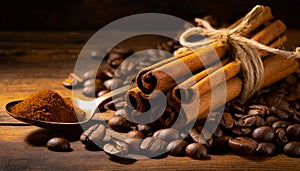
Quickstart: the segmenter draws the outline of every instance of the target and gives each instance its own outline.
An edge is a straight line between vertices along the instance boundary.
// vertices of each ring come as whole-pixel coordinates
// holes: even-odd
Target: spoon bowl
[[[49,121],[35,120],[28,118],[26,118],[11,112],[11,108],[15,105],[21,102],[23,101],[21,100],[13,101],[6,104],[5,109],[8,114],[14,118],[20,121],[36,126],[49,129],[57,129],[61,130],[68,129],[73,129],[84,128],[91,124],[92,124],[92,119],[95,114],[95,112],[99,106],[102,106],[108,102],[113,98],[116,98],[126,94],[125,93],[129,90],[129,86],[125,86],[120,88],[119,88],[108,93],[102,96],[90,101],[83,100],[76,98],[72,98],[73,105],[77,107],[81,110],[85,112],[85,118],[83,121],[71,123],[61,122],[53,122]]]

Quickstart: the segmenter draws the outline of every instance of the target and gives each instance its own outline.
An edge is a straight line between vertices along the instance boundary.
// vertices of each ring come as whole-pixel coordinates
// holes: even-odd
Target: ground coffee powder
[[[84,112],[79,110],[74,107],[70,99],[64,98],[60,96],[57,92],[49,90],[40,90],[14,106],[11,108],[11,112],[26,118],[37,120],[57,122],[76,122],[80,121],[84,118],[85,114]]]

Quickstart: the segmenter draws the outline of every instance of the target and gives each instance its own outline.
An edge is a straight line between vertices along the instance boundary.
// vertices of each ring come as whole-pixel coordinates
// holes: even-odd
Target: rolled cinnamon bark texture
[[[190,75],[198,70],[203,69],[203,64],[207,65],[211,64],[217,60],[224,57],[228,50],[228,44],[221,40],[206,46],[203,46],[197,49],[192,53],[186,56],[176,59],[161,66],[155,69],[147,68],[143,70],[138,74],[136,78],[138,87],[141,89],[144,94],[150,94],[154,90],[159,90],[163,92],[166,92],[178,84],[183,80],[187,79]],[[271,11],[269,7],[258,6],[245,16],[253,14],[252,20],[243,20],[236,26],[231,31],[242,36],[248,37],[250,33],[268,21],[273,18]],[[183,64],[186,69],[182,71]]]

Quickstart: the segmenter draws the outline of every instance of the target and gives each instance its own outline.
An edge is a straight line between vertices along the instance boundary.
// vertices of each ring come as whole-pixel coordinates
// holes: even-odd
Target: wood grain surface
[[[10,101],[17,99],[22,99],[34,92],[40,89],[49,89],[54,90],[65,96],[69,96],[72,92],[62,86],[61,82],[73,69],[78,55],[85,42],[95,33],[92,31],[68,32],[0,32],[0,131],[0,170],[142,170],[150,170],[154,169],[161,170],[300,170],[300,162],[299,158],[291,158],[281,154],[271,157],[254,156],[244,157],[233,154],[219,155],[211,155],[211,160],[193,160],[187,157],[173,157],[169,156],[158,159],[132,160],[117,160],[112,159],[102,151],[89,151],[78,140],[79,136],[61,132],[60,133],[51,131],[33,126],[25,125],[9,116],[4,109],[5,104]],[[52,152],[45,147],[46,141],[55,136],[66,136],[71,142],[72,152]],[[300,30],[289,30],[287,34],[290,39],[286,44],[290,47],[299,46]]]

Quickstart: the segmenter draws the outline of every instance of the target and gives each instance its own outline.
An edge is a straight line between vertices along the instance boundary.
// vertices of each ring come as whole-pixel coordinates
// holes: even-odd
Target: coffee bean
[[[110,55],[112,53],[122,54],[121,55],[127,56],[131,54],[132,52],[133,51],[129,48],[125,47],[115,47],[110,51]]]
[[[256,147],[256,151],[258,154],[267,155],[271,155],[275,153],[276,149],[274,143],[270,142],[261,142],[260,144],[259,142],[257,149]]]
[[[180,138],[180,134],[176,129],[172,128],[167,128],[165,129],[161,129],[157,131],[153,134],[153,137],[158,138],[165,141],[169,142],[173,140],[179,139]]]
[[[284,154],[285,154],[292,157],[300,157],[300,142],[296,141],[291,141],[293,142],[290,142],[285,145],[283,150]]]
[[[99,91],[100,92],[96,95],[99,97],[100,97],[108,93],[109,92],[111,91],[108,90],[103,90]]]
[[[174,140],[172,141],[168,144],[166,148],[168,153],[173,156],[183,156],[185,155],[185,151],[186,147],[188,144],[188,142],[183,140]]]
[[[70,147],[70,143],[68,142],[69,141],[63,138],[58,137],[50,139],[47,143],[47,148],[52,151],[62,152],[67,151],[71,151],[72,149]]]
[[[198,143],[192,143],[188,145],[185,150],[187,156],[188,156],[194,159],[204,159],[208,158],[207,151],[207,149],[202,145]]]
[[[102,83],[103,82],[99,79],[89,79],[85,81],[83,85],[84,87],[88,87],[92,86],[96,87],[96,85],[101,85]]]
[[[230,139],[232,139],[232,137],[225,135],[226,136],[216,137],[214,138],[212,147],[211,149],[217,152],[225,153],[230,151],[229,142]]]
[[[299,141],[300,141],[300,124],[291,124],[293,125],[289,125],[286,130],[287,135],[290,140]]]
[[[200,130],[196,128],[193,128],[189,130],[189,134],[192,139],[196,142],[208,148],[209,147],[213,144],[213,141],[212,134],[211,134],[205,129]]]
[[[269,108],[271,115],[273,115],[281,119],[282,120],[289,120],[292,116],[286,112],[282,110],[278,109],[275,107],[271,107]]]
[[[232,133],[238,136],[242,136],[245,135],[246,136],[250,134],[252,130],[250,129],[252,128],[242,127],[235,127],[232,129]]]
[[[105,137],[106,133],[106,127],[104,125],[100,124],[95,124],[85,131],[84,131],[80,137],[80,141],[88,147],[93,147],[97,146],[99,147],[103,142],[103,138]]]
[[[132,130],[128,132],[127,135],[130,139],[131,138],[144,139],[145,136],[144,135],[141,131],[133,130]]]
[[[128,149],[129,153],[139,153],[140,151],[140,146],[143,140],[144,139],[136,138],[128,138],[124,141],[128,144]]]
[[[251,155],[256,149],[258,145],[257,141],[254,140],[250,138],[246,137],[237,137],[237,138],[229,140],[229,146],[233,152],[234,151],[236,154],[243,155]]]
[[[288,143],[288,138],[287,138],[285,130],[282,128],[277,128],[275,131],[276,144],[281,147],[282,146],[287,143]]]
[[[272,124],[280,120],[278,117],[274,116],[268,116],[266,119],[266,125],[271,126],[272,126]]]
[[[272,141],[275,135],[274,129],[272,127],[266,126],[261,126],[263,127],[259,127],[255,129],[254,130],[252,134],[252,138],[253,138],[258,141],[261,142],[265,142]]]
[[[255,126],[259,127],[260,126],[264,126],[265,124],[265,122],[263,118],[257,115],[247,115],[243,117],[237,121],[235,123],[236,126],[245,127],[250,127]]]
[[[125,118],[126,114],[126,113],[125,109],[120,109],[116,111],[114,115],[115,116],[120,116]]]
[[[252,105],[247,108],[247,112],[245,112],[249,115],[259,115],[263,117],[269,114],[269,111],[267,106],[261,105]]]
[[[140,149],[144,151],[146,155],[157,156],[161,155],[166,153],[166,148],[168,144],[167,142],[162,140],[158,138],[150,137],[146,137],[142,142],[140,146]]]
[[[110,127],[116,131],[121,132],[127,132],[131,130],[130,125],[131,127],[131,123],[123,117],[119,116],[116,116],[112,117],[110,120],[109,118],[108,124]]]
[[[152,127],[146,124],[138,124],[136,128],[137,128],[137,130],[142,132],[143,134],[147,136],[149,134],[153,131]]]
[[[122,86],[123,85],[123,81],[120,79],[115,78],[111,79],[104,81],[103,85],[107,88],[105,89],[112,90],[113,90]]]
[[[128,154],[128,150],[129,150],[128,144],[124,141],[114,138],[112,138],[111,143],[105,144],[103,148],[104,151],[108,154],[113,156],[124,157]]]
[[[125,103],[125,101],[120,101],[122,102],[117,102],[115,105],[115,107],[117,110],[124,109]]]
[[[95,97],[96,93],[95,88],[94,86],[90,86],[88,87],[84,87],[82,93],[86,96],[91,97]]]
[[[274,123],[273,122],[272,126],[275,130],[279,128],[281,128],[286,129],[289,125],[289,123],[285,121],[278,121]]]
[[[234,121],[235,122],[230,113],[224,112],[222,118],[220,122],[220,125],[224,127],[226,129],[232,129],[234,125]]]
[[[96,76],[97,76],[97,72],[93,70],[92,70],[85,72],[83,75],[83,79],[86,80],[91,80],[89,79],[94,80],[95,80]]]
[[[223,136],[223,130],[219,127],[217,127],[216,130],[215,130],[213,135],[216,137],[220,137]]]
[[[124,61],[125,58],[126,57],[120,54],[115,53],[111,53],[108,58],[107,61],[111,66],[116,68],[117,67]]]

